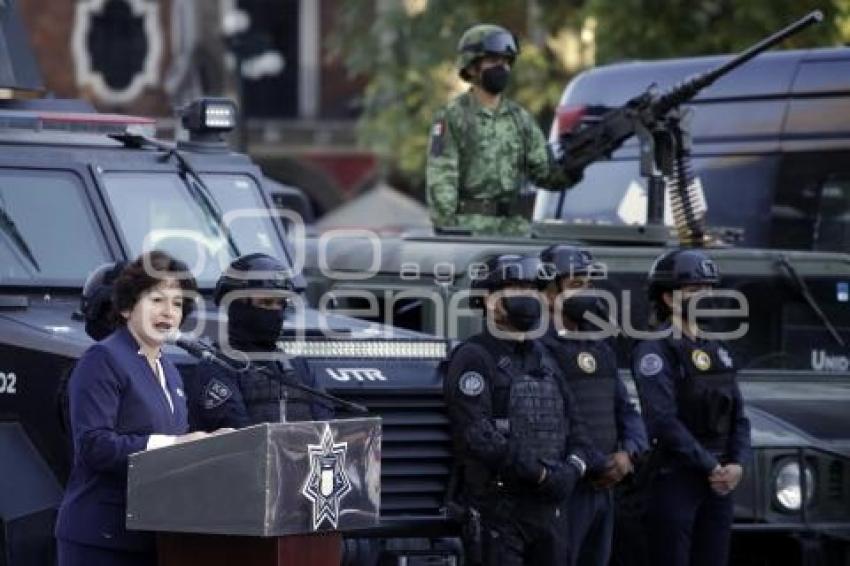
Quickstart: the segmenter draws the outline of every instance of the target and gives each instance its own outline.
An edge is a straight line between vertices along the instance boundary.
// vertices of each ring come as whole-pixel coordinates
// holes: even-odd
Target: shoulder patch
[[[437,157],[442,156],[444,144],[444,137],[446,129],[446,124],[445,119],[441,118],[433,123],[431,131],[431,140],[430,153],[432,157]]]
[[[467,371],[461,375],[458,384],[460,390],[464,395],[472,397],[478,396],[483,392],[485,384],[483,376],[479,372],[473,371]]]
[[[213,409],[222,405],[233,395],[233,390],[218,379],[212,379],[205,387],[203,395],[203,407],[208,410]]]
[[[701,371],[708,371],[711,367],[711,359],[709,355],[704,350],[698,349],[692,350],[692,360],[695,367]]]
[[[660,355],[656,353],[648,353],[641,358],[639,364],[639,369],[640,373],[646,376],[653,376],[659,373],[663,367],[663,361]]]

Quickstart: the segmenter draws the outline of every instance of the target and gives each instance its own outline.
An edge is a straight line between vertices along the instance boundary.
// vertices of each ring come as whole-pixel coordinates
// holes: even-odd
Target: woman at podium
[[[136,452],[204,437],[206,432],[187,434],[187,410],[181,377],[174,365],[161,354],[161,347],[169,334],[176,331],[193,305],[187,295],[197,287],[185,264],[162,252],[154,251],[143,255],[125,268],[115,281],[113,299],[116,328],[109,336],[91,346],[77,363],[69,381],[70,421],[74,453],[74,463],[59,512],[55,530],[60,566],[156,565],[155,540],[151,533],[126,531],[125,527],[128,455]]]

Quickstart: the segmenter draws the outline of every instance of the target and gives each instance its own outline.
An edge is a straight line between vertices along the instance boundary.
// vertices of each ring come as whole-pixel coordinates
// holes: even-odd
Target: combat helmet
[[[459,76],[463,79],[468,81],[470,77],[466,69],[476,60],[487,55],[497,55],[507,57],[512,64],[519,52],[519,46],[516,37],[503,27],[491,24],[478,24],[468,29],[461,37],[458,43],[456,65]]]
[[[238,257],[233,261],[219,279],[213,294],[213,299],[216,305],[220,305],[223,298],[229,293],[235,291],[258,290],[289,291],[298,290],[291,277],[288,269],[282,262],[271,256],[261,253],[253,253]]]
[[[707,254],[698,249],[679,249],[666,252],[657,258],[651,268],[648,277],[648,298],[655,306],[658,315],[665,315],[667,310],[661,298],[663,293],[672,291],[690,285],[708,285],[714,287],[720,284],[720,274],[717,265]]]
[[[111,318],[113,301],[112,296],[115,281],[126,265],[124,261],[115,262],[102,264],[89,274],[84,284],[80,304],[80,312],[85,322],[85,331],[93,339],[97,341],[101,340],[111,333],[114,328]]]
[[[470,289],[477,290],[496,291],[511,283],[521,283],[530,284],[542,289],[554,276],[554,272],[536,256],[512,254],[502,254],[491,257],[484,262],[483,267],[478,277],[474,277]],[[483,300],[481,296],[475,295],[470,298],[470,308],[483,308]]]
[[[592,255],[589,251],[581,249],[575,246],[564,244],[553,244],[540,252],[540,260],[549,266],[554,270],[555,279],[559,279],[563,277],[586,276],[590,275],[593,271],[596,265]]]

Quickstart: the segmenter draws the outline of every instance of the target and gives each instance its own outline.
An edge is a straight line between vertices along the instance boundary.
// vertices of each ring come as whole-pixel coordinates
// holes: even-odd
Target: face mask
[[[586,323],[585,316],[586,313],[600,314],[599,304],[596,296],[590,296],[578,293],[564,300],[562,310],[562,314],[571,321],[577,324]]]
[[[496,95],[504,91],[508,83],[510,75],[510,71],[505,65],[497,65],[483,70],[481,74],[481,85],[484,90],[491,94]]]
[[[228,334],[231,344],[241,349],[254,348],[264,351],[273,350],[281,332],[284,315],[284,309],[272,310],[254,307],[245,301],[239,300],[232,302],[228,310]]]
[[[682,309],[681,316],[683,320],[690,320],[692,311],[694,315],[698,311],[700,316],[697,318],[704,319],[708,319],[712,318],[712,311],[724,308],[723,302],[720,297],[701,295],[698,300],[693,296],[684,297],[682,301]]]
[[[505,309],[508,321],[515,329],[521,332],[526,332],[535,328],[539,323],[541,315],[541,303],[536,297],[530,296],[507,296],[502,299],[503,305]]]

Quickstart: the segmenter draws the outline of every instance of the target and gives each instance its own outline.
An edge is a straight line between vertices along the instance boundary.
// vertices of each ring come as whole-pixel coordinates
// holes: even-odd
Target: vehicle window
[[[710,227],[739,229],[743,231],[743,245],[753,246],[766,245],[771,221],[766,215],[753,215],[752,210],[766,210],[770,208],[777,163],[776,157],[763,155],[753,156],[694,156],[692,165],[703,188],[708,207],[707,220]],[[596,163],[590,166],[581,182],[563,194],[563,204],[558,212],[557,207],[561,194],[539,190],[534,219],[557,218],[572,222],[610,224],[643,224],[646,220],[646,180],[640,176],[638,161],[633,158]],[[669,191],[665,191],[665,225],[673,226],[672,210],[669,201]]]
[[[212,193],[215,200],[230,220],[230,229],[238,243],[242,253],[260,252],[276,256],[282,253],[278,235],[271,223],[276,221],[270,214],[268,208],[261,199],[258,188],[254,181],[248,177],[240,175],[220,175],[203,175],[204,181]]]
[[[782,167],[778,177],[775,201],[772,208],[772,221],[771,242],[774,247],[809,249],[833,251],[846,251],[850,242],[850,232],[848,228],[850,209],[850,153],[843,151],[818,151],[813,152],[788,153],[783,156]]]
[[[104,176],[107,195],[118,219],[118,223],[133,256],[140,254],[145,249],[159,248],[184,261],[192,268],[200,286],[212,287],[222,271],[238,255],[256,252],[266,253],[286,262],[286,257],[271,217],[261,217],[251,212],[265,209],[257,186],[249,177],[234,175],[211,175],[203,177],[208,191],[195,182],[170,173],[157,174],[148,172],[137,173],[113,172]]]
[[[105,243],[89,206],[80,180],[71,172],[0,169],[0,283],[6,285],[47,283],[57,285],[80,285],[90,271],[109,259]]]

